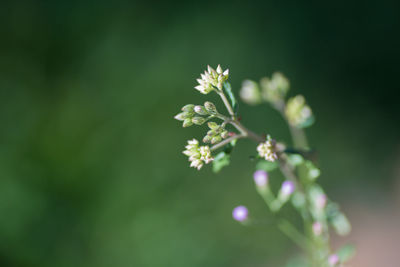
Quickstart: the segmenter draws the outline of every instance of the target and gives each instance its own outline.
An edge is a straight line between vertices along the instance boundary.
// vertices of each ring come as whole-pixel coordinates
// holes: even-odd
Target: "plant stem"
[[[235,120],[235,115],[232,107],[225,95],[223,91],[221,90],[222,91],[218,91],[218,93],[226,107],[230,115],[232,120]]]
[[[238,139],[243,138],[246,136],[242,134],[237,134],[235,135],[230,137],[222,141],[217,144],[216,144],[209,149],[212,151],[217,150],[217,149],[222,147],[225,146],[225,145],[230,143],[230,142]]]
[[[286,235],[295,243],[304,250],[308,251],[311,246],[310,245],[311,242],[293,226],[291,223],[284,219],[280,219],[278,223],[278,228]]]
[[[292,126],[289,123],[289,127],[293,142],[295,148],[301,148],[305,149],[308,148],[308,143],[303,129]]]

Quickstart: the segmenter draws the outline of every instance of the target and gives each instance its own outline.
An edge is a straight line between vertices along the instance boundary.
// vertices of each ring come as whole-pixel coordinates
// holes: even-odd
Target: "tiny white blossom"
[[[276,151],[276,144],[275,140],[271,139],[270,139],[265,142],[258,145],[257,150],[259,154],[260,157],[265,158],[265,160],[272,162],[273,162],[278,159],[278,157]]]
[[[219,64],[216,70],[209,66],[207,66],[207,72],[206,70],[204,74],[201,74],[201,78],[196,81],[200,84],[194,88],[204,94],[208,94],[216,88],[220,90],[222,89],[223,85],[223,83],[227,80],[229,75],[229,71],[228,69],[224,71],[223,70]]]
[[[213,157],[212,157],[210,148],[207,146],[200,146],[199,148],[199,142],[195,139],[188,141],[188,145],[185,146],[186,150],[182,153],[189,157],[189,161],[191,162],[190,167],[192,167],[197,168],[199,171],[204,164],[204,163],[207,164],[213,161]]]

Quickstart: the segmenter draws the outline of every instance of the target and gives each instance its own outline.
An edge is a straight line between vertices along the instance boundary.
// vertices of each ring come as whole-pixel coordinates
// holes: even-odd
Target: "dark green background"
[[[263,266],[267,261],[274,266],[281,264],[294,251],[291,243],[269,221],[264,205],[254,190],[251,176],[255,164],[247,159],[254,153],[255,145],[250,141],[239,142],[231,166],[215,176],[207,165],[200,173],[188,167],[187,159],[181,153],[187,139],[200,138],[206,130],[193,127],[184,130],[173,117],[185,103],[202,103],[210,98],[194,90],[195,80],[208,64],[230,69],[232,86],[237,94],[243,79],[258,79],[277,70],[282,71],[292,82],[292,94],[303,93],[317,117],[316,125],[307,131],[312,146],[318,149],[322,174],[320,182],[326,187],[330,197],[337,200],[346,209],[346,203],[358,200],[372,206],[385,200],[391,192],[400,147],[398,99],[399,81],[399,2],[386,0],[374,1],[226,1],[148,2],[110,1],[17,1],[0,3],[0,266]],[[289,141],[288,131],[280,117],[267,106],[251,108],[241,104],[240,110],[244,124],[258,132],[268,132],[281,141]],[[232,220],[231,209],[238,204],[246,204],[260,223],[246,229]],[[291,209],[285,209],[286,216],[292,216]],[[280,179],[276,173],[270,179]]]

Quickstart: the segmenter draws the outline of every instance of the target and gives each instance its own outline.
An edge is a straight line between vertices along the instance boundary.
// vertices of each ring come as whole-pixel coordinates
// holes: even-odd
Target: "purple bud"
[[[335,254],[333,254],[329,256],[328,261],[328,262],[330,266],[336,266],[339,262],[339,257]]]
[[[316,199],[316,206],[317,208],[322,210],[326,205],[327,199],[327,198],[325,194],[320,194]]]
[[[261,170],[257,170],[256,172],[255,170],[253,177],[255,182],[258,187],[263,187],[267,185],[268,181],[268,173],[265,171]]]
[[[314,235],[318,236],[321,235],[322,231],[322,224],[319,222],[314,222],[312,226],[312,228]]]
[[[248,217],[248,209],[244,206],[236,206],[238,207],[234,208],[232,215],[235,220],[241,222],[245,221]]]
[[[294,192],[295,188],[295,184],[291,181],[286,181],[282,183],[281,191],[284,196],[288,196],[292,194]]]

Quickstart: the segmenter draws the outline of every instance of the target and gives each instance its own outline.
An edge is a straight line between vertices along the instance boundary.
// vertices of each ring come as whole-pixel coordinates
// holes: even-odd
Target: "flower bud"
[[[267,101],[272,103],[276,103],[283,100],[285,97],[289,89],[289,82],[287,78],[285,77],[280,73],[277,72],[272,75],[271,79],[270,79],[266,77],[261,79],[260,83],[262,90],[262,97]]]
[[[332,267],[337,265],[339,263],[339,259],[338,255],[334,254],[333,254],[329,256],[328,260],[329,266],[333,266]]]
[[[177,114],[174,118],[177,120],[182,121],[186,119],[191,117],[191,115],[190,114],[186,112],[184,112]]]
[[[192,119],[190,118],[186,118],[188,119],[185,119],[183,123],[183,127],[188,127],[193,125]]]
[[[315,205],[318,210],[321,210],[325,208],[327,202],[327,198],[325,194],[320,194],[316,197],[315,201]]]
[[[289,196],[294,192],[295,188],[295,184],[291,181],[287,181],[283,182],[281,189],[281,194],[284,196]]]
[[[189,105],[184,105],[186,106],[182,107],[182,111],[187,112],[193,112],[195,105],[191,104],[187,104]]]
[[[235,221],[243,222],[246,221],[248,218],[248,209],[244,206],[238,206],[233,210],[232,215]]]
[[[213,130],[215,130],[220,127],[219,126],[217,123],[213,122],[208,122],[208,127]]]
[[[204,103],[204,106],[206,110],[207,111],[211,114],[216,114],[217,112],[217,110],[215,106],[212,102],[211,102],[208,101]]]
[[[205,118],[201,117],[193,117],[192,120],[193,123],[197,125],[202,125],[206,120]]]
[[[312,226],[312,229],[315,236],[320,236],[322,234],[322,230],[323,228],[321,223],[319,222],[314,222]]]
[[[305,98],[301,95],[297,95],[297,96],[290,98],[287,103],[285,111],[285,114],[288,120],[291,125],[296,127],[303,128],[310,126],[314,122],[314,118],[311,109],[306,103]]]
[[[203,138],[203,142],[206,143],[210,143],[212,138],[210,135],[207,135]]]
[[[261,101],[261,96],[259,88],[257,84],[253,81],[249,80],[244,80],[246,81],[243,81],[241,90],[240,91],[240,96],[243,101],[244,102],[250,105],[255,105],[260,103]]]
[[[221,134],[220,136],[224,139],[227,138],[229,134],[227,130],[224,130]]]
[[[253,175],[254,180],[257,187],[266,187],[268,183],[268,173],[265,171],[261,170],[257,170]]]
[[[208,113],[204,107],[199,105],[198,105],[194,107],[194,112],[200,115],[208,115]]]
[[[223,139],[219,136],[216,136],[211,139],[211,144],[215,144],[221,141]]]

